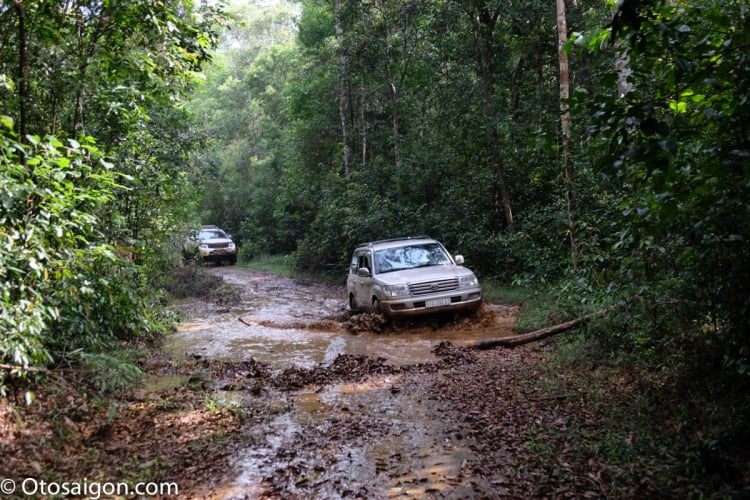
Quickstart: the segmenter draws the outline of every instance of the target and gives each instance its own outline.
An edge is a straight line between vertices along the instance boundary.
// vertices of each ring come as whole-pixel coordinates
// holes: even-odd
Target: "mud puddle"
[[[308,368],[329,362],[340,354],[362,355],[379,358],[396,365],[416,364],[437,359],[431,351],[439,342],[448,341],[455,345],[467,345],[478,340],[510,335],[516,309],[506,306],[486,306],[483,318],[450,324],[430,319],[387,326],[385,331],[357,331],[353,334],[345,326],[349,316],[345,303],[345,288],[307,283],[270,274],[227,267],[207,268],[239,288],[242,302],[230,307],[186,299],[175,306],[185,318],[174,335],[166,340],[165,349],[174,355],[186,355],[191,357],[237,361],[253,358],[278,369],[293,367]]]
[[[241,302],[229,307],[197,301],[184,301],[176,306],[185,317],[177,332],[166,340],[165,350],[177,357],[235,362],[255,360],[277,373],[287,370],[309,370],[330,365],[343,356],[367,357],[394,368],[356,381],[312,385],[270,394],[267,423],[247,430],[247,446],[236,454],[237,474],[215,489],[212,498],[342,498],[351,496],[374,498],[437,496],[444,498],[474,497],[479,485],[465,473],[472,456],[461,444],[461,436],[445,435],[439,400],[429,399],[424,385],[443,375],[435,368],[435,347],[443,341],[459,347],[483,339],[510,335],[516,311],[508,307],[485,307],[477,317],[455,321],[433,320],[383,325],[375,321],[374,331],[346,328],[350,319],[345,307],[345,288],[315,284],[233,267],[207,268],[240,290]],[[416,366],[433,367],[423,371],[398,368]]]
[[[285,497],[342,498],[352,496],[368,498],[423,497],[438,493],[447,498],[471,498],[472,485],[463,483],[463,473],[472,454],[457,439],[444,436],[442,422],[436,418],[437,405],[423,396],[414,388],[393,391],[393,384],[401,382],[391,377],[360,384],[343,384],[330,387],[319,393],[302,391],[294,395],[294,407],[288,413],[278,416],[268,425],[267,446],[248,450],[240,460],[243,471],[221,497],[268,498]]]

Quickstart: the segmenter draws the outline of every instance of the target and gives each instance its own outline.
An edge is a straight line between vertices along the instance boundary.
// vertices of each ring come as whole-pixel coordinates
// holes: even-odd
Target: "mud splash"
[[[219,267],[209,270],[239,290],[240,301],[230,307],[197,301],[184,301],[176,306],[185,318],[178,331],[167,340],[164,347],[175,358],[233,363],[250,362],[264,365],[271,375],[263,388],[267,414],[266,424],[245,430],[246,448],[236,452],[237,473],[212,491],[211,498],[288,498],[304,496],[334,498],[353,496],[372,498],[431,496],[466,499],[482,488],[466,472],[472,454],[461,444],[461,436],[446,435],[439,399],[427,399],[425,385],[449,372],[451,364],[470,362],[459,347],[483,339],[511,335],[515,312],[512,307],[486,306],[472,318],[429,318],[417,321],[389,323],[371,315],[350,318],[345,305],[345,290],[237,268]],[[260,404],[251,390],[246,396],[248,405]]]

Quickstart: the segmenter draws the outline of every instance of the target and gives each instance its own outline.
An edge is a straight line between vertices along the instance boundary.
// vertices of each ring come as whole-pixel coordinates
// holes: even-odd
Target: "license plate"
[[[452,302],[450,298],[443,298],[441,299],[429,300],[425,302],[425,307],[429,308],[441,306],[448,305]]]

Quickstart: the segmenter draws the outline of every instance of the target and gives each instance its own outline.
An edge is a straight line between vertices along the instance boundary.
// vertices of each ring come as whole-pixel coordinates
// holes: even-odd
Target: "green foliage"
[[[216,23],[221,22],[221,5],[196,8],[181,1],[81,2],[23,2],[2,10],[0,65],[2,108],[0,142],[0,361],[23,369],[63,360],[72,352],[82,353],[76,360],[108,350],[122,340],[154,335],[165,330],[168,318],[161,306],[163,298],[154,284],[176,256],[172,235],[182,226],[196,195],[188,177],[197,144],[181,102],[194,83],[196,73],[207,60],[216,36]]]
[[[103,352],[88,352],[78,349],[69,353],[69,359],[87,370],[92,374],[89,382],[97,389],[104,393],[111,393],[134,388],[144,380],[145,375],[124,350],[113,354]],[[117,409],[113,407],[110,410],[110,418]]]
[[[713,331],[731,363],[745,364],[750,351],[746,326],[750,323],[750,266],[750,226],[748,222],[750,173],[749,91],[750,66],[746,48],[750,41],[742,25],[744,17],[742,3],[732,1],[675,7],[651,3],[614,26],[630,57],[634,90],[621,97],[612,92],[598,96],[593,130],[607,139],[597,168],[609,188],[617,194],[615,241],[609,258],[618,268],[609,285],[645,294],[643,311],[632,316],[650,322],[653,336],[667,328],[679,337],[680,327],[693,324],[681,333],[705,330]],[[671,342],[674,336],[661,336],[659,343]],[[642,331],[645,325],[629,325],[633,330]]]
[[[541,28],[526,32],[505,29],[519,21],[516,13],[504,12],[498,24],[493,72],[499,88],[493,107],[502,144],[509,149],[505,156],[520,221],[526,220],[518,234],[504,234],[502,212],[498,205],[498,174],[491,164],[483,129],[482,88],[477,79],[469,15],[453,2],[407,7],[398,3],[370,4],[342,3],[343,46],[335,38],[333,5],[306,1],[299,19],[298,45],[291,45],[280,29],[278,43],[261,47],[255,40],[268,40],[264,16],[252,10],[237,14],[247,21],[222,49],[205,88],[201,90],[197,112],[215,140],[200,181],[204,194],[199,220],[226,226],[240,241],[245,258],[266,253],[296,253],[298,266],[307,269],[327,269],[344,266],[353,245],[363,240],[426,232],[445,241],[450,248],[463,253],[482,274],[511,279],[515,276],[554,275],[566,262],[564,206],[556,186],[560,176],[553,165],[556,152],[556,121],[533,109],[557,104],[555,84],[544,75],[556,66],[539,54],[518,61],[500,49],[510,46],[514,54],[524,52],[528,43],[555,53],[555,38]],[[342,50],[349,57],[352,169],[344,176],[339,103]],[[522,22],[549,20],[554,11],[537,5],[528,11]],[[547,236],[536,232],[536,225],[553,219],[555,230]],[[537,108],[518,106],[526,98]],[[530,78],[534,64],[544,68]]]
[[[96,351],[110,347],[114,341],[158,331],[158,318],[151,311],[151,299],[144,299],[138,288],[138,274],[134,264],[109,242],[101,229],[107,209],[122,188],[112,167],[100,154],[89,137],[85,142],[69,141],[67,145],[53,137],[42,139],[30,136],[28,147],[16,142],[11,131],[7,129],[1,135],[0,198],[3,202],[0,212],[1,230],[0,275],[2,279],[2,311],[0,315],[0,360],[23,367],[43,366],[73,349],[84,348]]]
[[[246,255],[252,255],[273,246],[277,251],[290,243],[273,230],[277,224],[275,212],[283,158],[288,153],[283,145],[289,141],[288,130],[287,82],[296,75],[298,54],[293,48],[294,29],[290,7],[286,5],[262,9],[252,4],[236,12],[232,29],[225,34],[225,43],[217,54],[213,65],[208,68],[206,81],[196,89],[195,98],[189,107],[196,119],[196,127],[201,135],[210,138],[204,155],[198,158],[199,169],[190,176],[203,196],[195,218],[199,222],[219,225],[231,233]]]
[[[30,138],[31,145],[24,146],[16,142],[11,131],[6,127],[0,136],[2,190],[0,274],[2,278],[2,301],[0,358],[20,366],[43,365],[52,360],[48,347],[52,330],[71,319],[67,314],[96,307],[98,298],[93,296],[97,273],[93,271],[100,262],[117,259],[111,246],[102,243],[101,233],[96,229],[100,221],[94,214],[112,199],[113,191],[117,185],[107,163],[101,160],[91,143],[85,144],[70,141],[68,146],[54,138]],[[97,334],[94,322],[88,327],[79,328],[78,332]],[[60,333],[68,333],[66,324]],[[13,125],[8,119],[5,125]],[[73,295],[74,301],[66,300]]]

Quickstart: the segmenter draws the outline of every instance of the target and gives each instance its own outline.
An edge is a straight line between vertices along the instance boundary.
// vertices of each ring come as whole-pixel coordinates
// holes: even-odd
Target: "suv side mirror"
[[[368,277],[370,276],[370,272],[368,268],[364,267],[357,269],[357,275],[360,277]]]
[[[456,265],[463,265],[465,261],[464,262],[464,257],[461,255],[456,255],[454,258]]]

